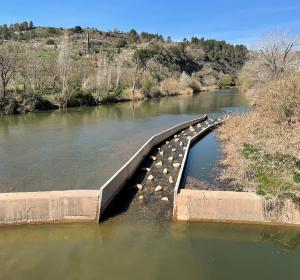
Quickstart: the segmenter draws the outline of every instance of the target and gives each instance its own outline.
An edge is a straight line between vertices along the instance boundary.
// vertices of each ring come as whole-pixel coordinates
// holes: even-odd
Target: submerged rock
[[[150,172],[151,170],[151,168],[145,168],[147,167],[143,168],[142,167],[142,171]]]

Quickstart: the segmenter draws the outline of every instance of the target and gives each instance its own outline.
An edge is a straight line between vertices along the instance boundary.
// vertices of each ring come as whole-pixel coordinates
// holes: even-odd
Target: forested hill
[[[64,94],[60,98],[67,99],[75,94],[92,94],[97,101],[109,100],[122,96],[132,100],[132,93],[139,97],[147,96],[166,95],[185,92],[190,92],[188,88],[195,92],[210,88],[234,85],[237,72],[245,62],[248,50],[244,45],[234,45],[221,41],[194,37],[189,40],[185,39],[180,42],[174,42],[170,37],[165,38],[161,35],[144,32],[138,33],[133,29],[128,32],[123,32],[116,30],[103,32],[95,28],[84,28],[77,26],[69,29],[49,27],[36,27],[31,21],[13,24],[0,26],[0,48],[8,48],[12,43],[17,50],[18,66],[22,66],[22,73],[14,73],[13,78],[20,80],[14,82],[10,81],[5,90],[22,91],[20,86],[14,90],[12,86],[23,84],[23,89],[39,95],[51,94],[56,103],[60,103],[57,98],[63,90]],[[62,58],[67,58],[69,67],[67,81],[63,81],[62,66]],[[36,71],[41,77],[33,80],[30,76],[31,71]],[[35,65],[36,69],[25,69],[29,66],[24,65],[24,56],[27,65]],[[25,72],[30,83],[25,85],[24,78]]]

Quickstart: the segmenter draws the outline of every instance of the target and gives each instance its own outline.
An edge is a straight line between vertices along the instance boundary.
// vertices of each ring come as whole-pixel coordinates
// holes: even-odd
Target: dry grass
[[[219,138],[224,141],[224,148],[225,156],[222,162],[226,167],[220,177],[224,180],[230,180],[237,188],[241,188],[247,191],[256,191],[262,194],[276,196],[293,194],[298,196],[300,189],[298,168],[300,156],[300,80],[299,76],[292,76],[268,83],[251,95],[251,100],[256,104],[253,111],[242,115],[236,116],[226,122],[219,130]]]

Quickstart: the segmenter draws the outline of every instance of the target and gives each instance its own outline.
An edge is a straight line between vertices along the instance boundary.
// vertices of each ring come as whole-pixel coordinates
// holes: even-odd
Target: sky
[[[139,32],[143,31],[161,34],[165,37],[170,36],[174,40],[189,39],[193,36],[225,40],[233,44],[242,43],[248,45],[269,31],[282,30],[293,32],[300,32],[300,1],[284,0],[209,0],[205,1],[197,0],[119,0],[110,0],[106,1],[100,0],[25,0],[12,0],[8,1],[0,0],[0,24],[33,20],[35,26],[71,27],[78,25],[85,27],[95,27],[101,30],[109,30],[118,29],[124,31],[134,28]]]

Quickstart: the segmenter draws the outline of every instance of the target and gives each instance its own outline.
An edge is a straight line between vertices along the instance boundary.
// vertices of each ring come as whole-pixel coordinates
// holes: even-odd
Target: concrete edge
[[[193,222],[211,222],[226,223],[249,224],[281,225],[299,227],[300,225],[300,206],[292,201],[291,199],[270,200],[258,195],[253,192],[214,191],[200,190],[190,190],[182,189],[176,198],[178,207],[176,217],[178,221]]]
[[[173,201],[173,219],[177,218],[176,217],[176,213],[177,209],[176,204],[176,196],[178,195],[180,188],[180,186],[184,172],[185,169],[188,156],[191,146],[194,142],[205,135],[211,130],[217,126],[221,125],[224,121],[223,119],[222,121],[220,121],[207,127],[199,132],[188,141],[188,142],[181,166],[180,170],[177,177],[176,183],[174,188]]]
[[[120,191],[122,188],[128,181],[151,150],[154,147],[163,141],[175,134],[179,131],[196,124],[207,119],[208,115],[207,114],[202,117],[196,118],[190,121],[184,122],[165,130],[153,136],[132,156],[112,177],[100,188],[99,193],[99,209],[97,218],[100,222],[101,215],[105,210],[113,199]],[[112,191],[108,195],[104,193],[106,191]]]
[[[67,190],[63,191],[28,192],[8,193],[0,193],[0,226],[10,225],[31,224],[60,223],[91,222],[96,222],[98,214],[98,197],[99,193],[98,190]]]

